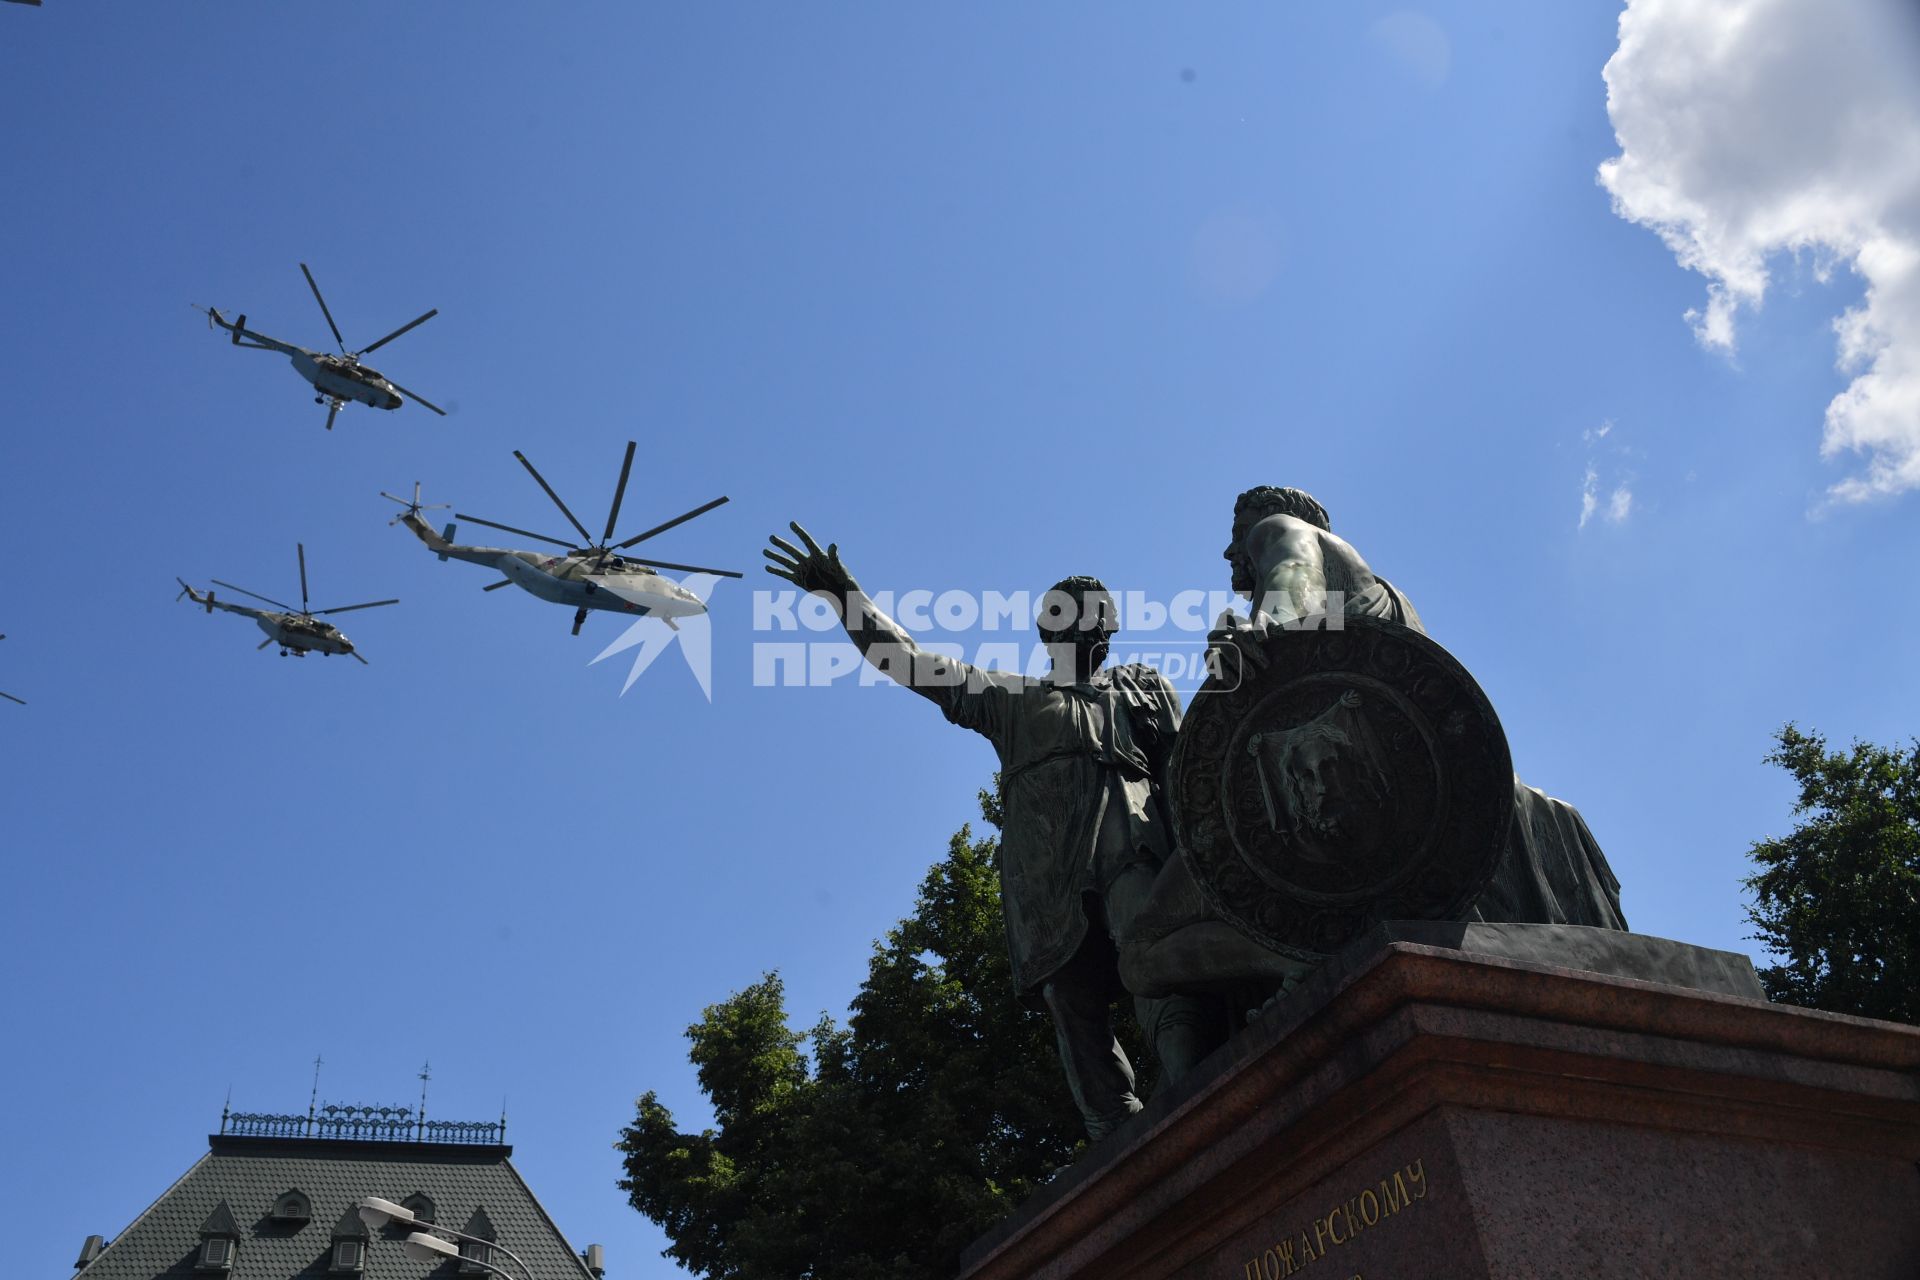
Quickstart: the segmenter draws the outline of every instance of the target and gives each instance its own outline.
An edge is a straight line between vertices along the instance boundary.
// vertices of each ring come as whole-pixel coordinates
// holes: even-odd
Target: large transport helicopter
[[[297,372],[316,389],[315,403],[329,405],[326,427],[330,431],[339,410],[349,401],[387,410],[398,409],[408,398],[444,417],[446,411],[360,362],[360,358],[437,315],[436,307],[364,348],[350,352],[344,347],[344,341],[309,269],[303,262],[300,266],[337,342],[338,356],[312,350],[247,329],[245,313],[229,323],[217,308],[204,308],[211,324],[231,333],[233,345],[279,352],[288,356]]]
[[[512,584],[543,600],[575,607],[571,634],[578,635],[590,610],[658,617],[677,629],[675,619],[706,613],[706,605],[697,595],[655,571],[659,568],[740,579],[739,572],[618,555],[622,551],[728,502],[723,496],[616,544],[611,542],[635,455],[636,443],[629,440],[603,537],[596,541],[522,453],[513,454],[575,528],[583,541],[578,544],[456,512],[454,517],[561,547],[565,554],[455,544],[456,524],[450,523],[437,534],[422,516],[417,484],[412,502],[383,492],[382,496],[407,508],[398,518],[443,561],[452,558],[496,568],[505,577],[483,588],[487,592]]]
[[[5,698],[21,705],[26,705],[24,700],[8,693],[0,692],[0,698]],[[5,635],[0,633],[0,640],[5,639]]]
[[[278,642],[281,656],[304,656],[311,651],[327,656],[344,654],[366,664],[367,660],[357,652],[353,643],[331,623],[321,620],[324,616],[399,603],[396,598],[314,611],[309,607],[304,545],[297,543],[303,604],[298,608],[217,579],[212,583],[277,607],[274,611],[218,600],[211,587],[203,595],[180,578],[181,595],[204,607],[209,615],[217,608],[252,618],[268,637],[257,648],[262,650]]]

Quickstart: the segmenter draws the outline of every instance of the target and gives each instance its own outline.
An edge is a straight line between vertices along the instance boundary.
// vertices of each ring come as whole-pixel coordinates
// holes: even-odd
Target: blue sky
[[[1688,331],[1707,287],[1656,234],[1616,214],[1595,170],[1618,151],[1601,73],[1617,44],[1618,5],[1310,4],[903,11],[891,6],[81,5],[0,10],[0,336],[9,387],[0,447],[0,685],[30,705],[1,704],[4,1017],[15,1036],[0,1147],[22,1269],[58,1277],[87,1233],[115,1234],[198,1154],[221,1108],[298,1109],[320,1052],[324,1099],[405,1103],[430,1058],[436,1115],[490,1119],[506,1100],[517,1161],[575,1244],[604,1241],[617,1277],[668,1276],[661,1235],[623,1204],[612,1140],[649,1087],[690,1123],[704,1115],[680,1033],[705,1005],[779,968],[798,1024],[844,1004],[993,767],[991,751],[898,688],[754,688],[749,580],[716,589],[712,702],[671,654],[621,697],[622,663],[588,664],[621,625],[601,617],[572,639],[566,613],[426,554],[376,495],[422,479],[429,499],[537,530],[562,526],[510,455],[522,448],[595,527],[628,438],[641,443],[623,524],[631,532],[724,493],[732,504],[650,544],[660,557],[757,571],[763,538],[796,517],[833,540],[869,589],[1035,590],[1071,571],[1155,594],[1218,586],[1233,495],[1257,482],[1304,486],[1490,693],[1525,779],[1579,805],[1624,883],[1626,915],[1640,931],[1744,951],[1745,849],[1788,825],[1789,786],[1760,760],[1781,722],[1887,742],[1914,732],[1914,496],[1830,502],[1859,458],[1820,455],[1823,413],[1845,387],[1831,322],[1864,296],[1859,275],[1779,256],[1730,356]],[[311,264],[349,341],[366,342],[433,305],[442,313],[373,361],[453,414],[347,408],[334,431],[280,357],[231,349],[187,304],[244,310],[262,331],[318,347],[326,331],[296,266]],[[305,542],[317,603],[403,599],[342,621],[373,665],[256,655],[249,625],[173,603],[175,574],[288,597]]]

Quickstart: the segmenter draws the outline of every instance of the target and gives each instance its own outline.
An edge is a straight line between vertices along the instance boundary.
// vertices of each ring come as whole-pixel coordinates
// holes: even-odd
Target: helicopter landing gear
[[[583,624],[589,612],[584,606],[577,609],[573,622],[571,634],[575,636],[579,635]]]

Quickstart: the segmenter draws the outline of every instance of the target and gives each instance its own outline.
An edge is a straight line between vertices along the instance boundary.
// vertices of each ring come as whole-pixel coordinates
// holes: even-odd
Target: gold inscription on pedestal
[[[1428,1195],[1429,1188],[1422,1159],[1417,1159],[1333,1206],[1326,1214],[1284,1236],[1245,1264],[1243,1280],[1283,1280],[1326,1256],[1329,1251],[1348,1244],[1358,1235],[1385,1223]]]

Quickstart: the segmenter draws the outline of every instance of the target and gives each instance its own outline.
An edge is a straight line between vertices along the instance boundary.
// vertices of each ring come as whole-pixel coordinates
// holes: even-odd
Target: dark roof
[[[229,1280],[329,1280],[330,1227],[368,1194],[399,1202],[414,1192],[425,1192],[436,1204],[440,1224],[463,1223],[482,1210],[502,1246],[523,1258],[538,1280],[594,1280],[510,1162],[511,1146],[302,1138],[213,1136],[209,1151],[116,1238],[75,1280],[210,1280],[194,1270],[204,1224],[224,1201],[236,1223],[239,1243]],[[412,1228],[391,1224],[369,1234],[364,1280],[452,1280],[457,1274],[454,1260],[430,1264],[407,1259],[401,1245]],[[271,1210],[279,1195],[295,1187],[310,1198],[314,1219],[298,1226],[272,1221]]]

